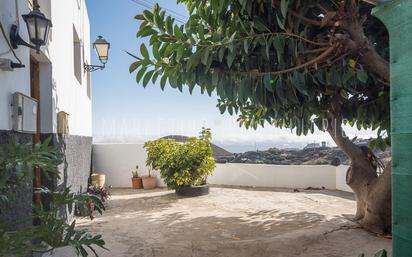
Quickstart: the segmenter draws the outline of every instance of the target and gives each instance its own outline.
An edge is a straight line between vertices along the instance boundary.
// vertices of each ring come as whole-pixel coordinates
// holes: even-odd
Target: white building
[[[53,136],[54,142],[62,151],[65,155],[65,163],[61,168],[63,181],[53,182],[55,186],[63,185],[72,186],[72,190],[77,192],[86,190],[90,169],[92,141],[92,101],[91,96],[92,88],[90,74],[84,70],[84,64],[90,64],[91,47],[89,19],[85,0],[38,0],[40,10],[52,23],[47,45],[42,47],[40,53],[25,46],[20,46],[14,50],[16,55],[25,67],[9,71],[0,69],[0,143],[4,142],[11,134],[23,141],[31,141],[33,134],[43,138]],[[8,44],[10,31],[13,24],[19,25],[19,33],[23,40],[29,43],[27,28],[22,16],[29,13],[33,7],[32,0],[0,0],[0,21],[5,33],[0,33],[0,63],[19,62],[13,54]],[[34,98],[38,101],[38,113],[32,108],[23,107],[23,126],[16,130],[16,115],[12,116],[12,96],[15,92]],[[37,124],[35,119],[30,121],[30,115],[37,116]],[[27,133],[21,133],[21,128]]]

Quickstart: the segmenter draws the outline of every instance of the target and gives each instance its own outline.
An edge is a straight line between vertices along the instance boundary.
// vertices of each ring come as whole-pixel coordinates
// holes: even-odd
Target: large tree
[[[356,0],[179,0],[188,7],[190,16],[185,24],[179,24],[157,5],[135,17],[142,22],[137,34],[138,38],[148,37],[151,55],[146,45],[141,43],[139,55],[132,55],[137,59],[130,67],[130,73],[137,71],[136,80],[146,86],[151,79],[154,83],[159,77],[162,90],[169,81],[170,87],[181,90],[187,86],[190,92],[197,86],[210,95],[214,90],[218,96],[218,107],[222,113],[238,114],[240,126],[256,128],[265,124],[289,128],[299,135],[313,133],[315,126],[328,132],[335,142],[350,158],[351,164],[347,174],[347,183],[354,190],[357,201],[357,211],[355,219],[368,230],[378,233],[390,233],[391,223],[391,171],[389,163],[381,176],[378,172],[379,167],[371,151],[367,148],[358,146],[343,133],[342,125],[347,124],[360,128],[378,130],[376,144],[382,148],[389,142],[387,132],[390,124],[389,97],[388,34],[383,24],[370,14],[372,6]]]

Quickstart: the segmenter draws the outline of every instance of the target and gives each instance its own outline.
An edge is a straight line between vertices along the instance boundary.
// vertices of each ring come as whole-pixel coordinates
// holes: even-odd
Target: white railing
[[[279,165],[249,164],[229,163],[227,164],[218,164],[214,174],[208,179],[208,183],[217,185],[238,186],[265,187],[300,188],[320,188],[324,187],[328,189],[346,191],[351,192],[345,181],[347,166],[341,166],[337,167],[326,165]],[[146,175],[148,171],[145,166],[146,154],[142,144],[95,144],[93,148],[93,168],[94,172],[106,174],[106,184],[115,187],[130,187],[131,183],[130,179],[132,171],[136,165],[139,165],[140,175]],[[158,186],[165,186],[156,171],[154,173],[158,178]]]

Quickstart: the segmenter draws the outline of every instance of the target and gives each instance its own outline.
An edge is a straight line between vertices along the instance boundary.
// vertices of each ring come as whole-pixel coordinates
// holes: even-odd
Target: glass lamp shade
[[[94,48],[95,49],[99,59],[102,63],[107,63],[110,45],[102,36],[99,36],[93,44]]]
[[[46,44],[48,39],[49,30],[52,25],[51,21],[45,17],[43,13],[42,13],[37,9],[36,9],[27,14],[28,15],[23,15],[23,18],[27,25],[27,28],[29,36],[30,42],[34,44],[38,49],[42,46]]]

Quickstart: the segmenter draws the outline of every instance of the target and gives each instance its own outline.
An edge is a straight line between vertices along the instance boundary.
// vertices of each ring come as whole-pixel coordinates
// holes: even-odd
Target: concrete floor
[[[173,191],[158,189],[154,191],[139,191],[128,189],[113,189],[107,210],[103,216],[98,216],[92,221],[84,219],[78,221],[80,227],[103,235],[110,252],[99,250],[100,256],[116,257],[257,257],[356,257],[363,252],[368,257],[381,248],[391,250],[391,240],[372,235],[358,228],[356,224],[349,221],[355,212],[355,203],[352,194],[329,190],[295,192],[279,189],[223,188],[213,187],[209,195],[195,198],[181,198],[176,196]]]

